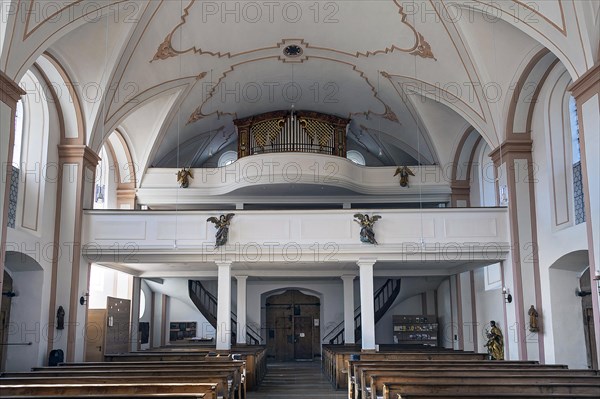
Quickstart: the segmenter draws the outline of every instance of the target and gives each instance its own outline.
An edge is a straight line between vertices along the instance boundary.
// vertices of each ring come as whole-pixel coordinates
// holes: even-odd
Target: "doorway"
[[[588,368],[594,369],[598,369],[597,359],[595,355],[596,351],[595,331],[593,314],[592,293],[593,293],[589,269],[587,269],[582,275],[579,282],[583,318],[586,353]]]
[[[0,332],[0,371],[5,371],[5,367],[7,351],[8,333],[8,327],[10,319],[10,312],[13,293],[13,281],[11,276],[4,270],[3,278],[1,303],[0,318],[1,325]]]
[[[276,361],[311,361],[316,357],[320,356],[320,301],[318,297],[305,294],[299,291],[290,289],[281,294],[269,296],[266,300],[267,340],[267,357]]]

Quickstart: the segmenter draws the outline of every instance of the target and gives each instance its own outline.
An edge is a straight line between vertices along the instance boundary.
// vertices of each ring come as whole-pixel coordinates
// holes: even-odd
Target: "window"
[[[348,159],[356,164],[360,165],[365,166],[365,159],[363,155],[358,151],[354,150],[350,150],[348,151],[347,152],[347,157]]]
[[[15,128],[15,133],[13,151],[13,164],[16,168],[20,168],[21,158],[22,145],[23,131],[23,104],[21,100],[19,100],[16,107]]]
[[[579,130],[577,110],[575,99],[571,95],[569,103],[569,112],[571,128],[572,155],[573,156],[572,160],[574,165],[578,162],[580,162],[580,153],[579,134]]]
[[[237,160],[238,156],[237,157],[237,152],[233,151],[227,151],[220,156],[218,163],[218,167],[222,167],[227,166],[233,163]]]
[[[16,105],[15,120],[15,127],[13,151],[11,181],[10,180],[7,226],[15,229],[17,212],[18,200],[19,182],[21,162],[23,131],[23,104],[21,100],[19,100]]]
[[[572,156],[573,178],[573,193],[575,217],[575,224],[579,224],[585,222],[585,211],[583,189],[580,146],[579,139],[579,130],[577,110],[575,99],[571,95],[569,102],[569,111],[571,130]]]
[[[108,185],[109,173],[109,161],[107,152],[105,146],[103,146],[100,155],[101,159],[97,166],[96,173],[95,189],[94,198],[94,202],[93,209],[107,209],[107,194],[106,189]]]

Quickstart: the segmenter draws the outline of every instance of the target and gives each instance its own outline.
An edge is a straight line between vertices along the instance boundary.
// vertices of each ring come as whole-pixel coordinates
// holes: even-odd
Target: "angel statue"
[[[215,217],[211,217],[207,219],[207,222],[211,222],[215,224],[215,226],[218,230],[217,229],[216,236],[215,247],[222,246],[226,244],[228,239],[229,227],[232,217],[236,214],[230,213],[226,215],[221,214],[218,219]]]
[[[394,176],[400,175],[400,186],[403,187],[408,187],[409,178],[409,174],[411,176],[415,176],[411,169],[410,169],[406,166],[401,166],[396,169]]]
[[[183,169],[177,172],[177,181],[180,185],[181,188],[188,188],[189,184],[189,178],[193,178],[193,176],[190,168],[185,169],[187,168],[184,167]]]
[[[353,216],[355,217],[354,221],[361,225],[360,238],[361,242],[373,244],[377,245],[378,244],[375,238],[375,234],[373,230],[373,225],[377,220],[381,219],[381,215],[374,215],[370,217],[366,214],[360,214],[358,213]]]

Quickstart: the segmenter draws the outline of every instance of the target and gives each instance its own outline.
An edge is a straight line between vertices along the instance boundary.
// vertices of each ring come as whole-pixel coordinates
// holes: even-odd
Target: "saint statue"
[[[377,220],[381,219],[381,215],[375,215],[371,217],[366,214],[358,214],[358,213],[353,216],[356,218],[354,221],[361,225],[360,238],[361,242],[373,244],[377,245],[378,244],[375,238],[375,234],[373,230],[373,225]]]
[[[500,329],[496,325],[495,321],[491,320],[490,323],[490,328],[489,332],[486,328],[486,337],[489,339],[485,345],[492,360],[504,360],[504,352],[503,335]]]
[[[57,311],[57,327],[56,325],[57,330],[63,330],[64,328],[64,322],[65,312],[63,307],[61,306],[60,305]]]
[[[539,331],[538,320],[538,313],[536,309],[534,307],[532,304],[528,312],[529,318],[529,331],[532,332],[537,332]]]
[[[225,215],[222,214],[218,219],[215,217],[211,217],[207,219],[207,222],[211,222],[215,224],[215,226],[218,230],[217,229],[216,236],[215,247],[222,246],[226,244],[228,239],[229,226],[232,218],[235,215],[232,213]]]

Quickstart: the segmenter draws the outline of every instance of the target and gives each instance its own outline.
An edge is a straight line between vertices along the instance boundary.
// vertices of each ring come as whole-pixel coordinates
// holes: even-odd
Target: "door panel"
[[[105,349],[105,354],[112,354],[125,353],[129,352],[131,339],[130,330],[130,317],[131,301],[126,299],[107,297],[107,315]]]
[[[106,316],[107,312],[106,309],[89,309],[88,312],[86,334],[86,345],[85,360],[89,362],[99,362],[104,361],[104,355],[106,320]]]
[[[291,347],[293,342],[291,318],[287,316],[283,317],[279,317],[276,319],[275,338],[275,359],[278,361],[286,361],[291,360],[292,352],[292,348]]]
[[[294,358],[297,360],[312,360],[312,340],[313,336],[312,332],[313,328],[313,320],[311,317],[295,316],[294,319]]]

